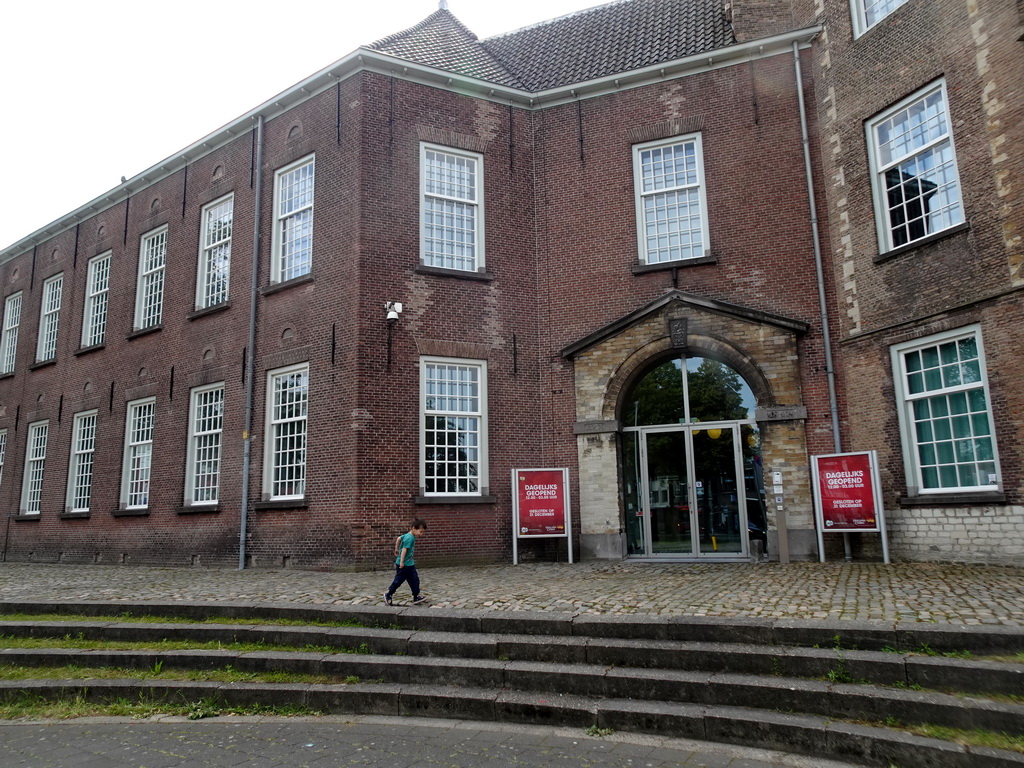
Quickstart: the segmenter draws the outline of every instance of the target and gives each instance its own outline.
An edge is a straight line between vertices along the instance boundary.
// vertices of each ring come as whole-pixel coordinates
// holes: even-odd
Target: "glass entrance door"
[[[737,480],[735,427],[729,428],[715,428],[693,431],[693,439],[695,464],[694,485],[697,498],[696,513],[700,534],[698,543],[700,555],[741,554],[745,550],[738,489],[743,487]]]
[[[646,518],[649,524],[650,555],[683,553],[692,551],[692,538],[690,489],[685,432],[657,432],[646,435],[647,494],[648,507]]]
[[[739,443],[740,427],[734,424],[708,428],[691,426],[646,429],[625,434],[626,502],[628,551],[631,556],[709,559],[727,559],[743,557],[747,551],[747,523],[743,466]]]

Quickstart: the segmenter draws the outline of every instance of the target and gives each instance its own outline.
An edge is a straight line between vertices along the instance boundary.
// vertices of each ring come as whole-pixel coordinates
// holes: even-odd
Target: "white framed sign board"
[[[573,564],[573,554],[568,476],[568,468],[532,468],[528,469],[511,469],[513,508],[512,529],[513,563],[518,565],[518,543],[520,539],[549,538],[566,538],[568,547],[568,562]]]

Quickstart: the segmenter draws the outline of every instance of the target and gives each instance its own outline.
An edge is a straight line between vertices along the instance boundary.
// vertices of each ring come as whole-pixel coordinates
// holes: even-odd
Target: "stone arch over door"
[[[592,558],[620,559],[626,556],[619,456],[621,399],[632,383],[656,362],[677,355],[704,356],[726,363],[744,378],[756,397],[766,466],[791,474],[793,494],[806,499],[805,514],[794,522],[811,533],[807,540],[814,540],[804,430],[798,340],[809,329],[806,323],[677,291],[673,291],[563,349],[561,354],[573,362],[574,370],[579,481],[581,555]],[[761,420],[764,414],[782,411],[798,417],[779,421]],[[778,527],[773,514],[769,514],[769,541],[778,536]]]
[[[637,350],[627,358],[611,378],[605,391],[605,398],[602,408],[603,419],[621,421],[621,410],[624,396],[636,381],[659,362],[685,353],[687,357],[704,357],[714,359],[727,365],[738,373],[752,390],[758,405],[763,407],[777,404],[770,382],[753,358],[743,350],[737,348],[726,340],[705,336],[688,334],[686,348],[681,348],[674,345],[669,337],[657,339]]]

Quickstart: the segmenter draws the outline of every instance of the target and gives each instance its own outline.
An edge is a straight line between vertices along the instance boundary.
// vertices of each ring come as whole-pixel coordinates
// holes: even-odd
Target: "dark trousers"
[[[414,598],[420,594],[420,588],[419,577],[415,565],[411,565],[400,567],[396,566],[396,573],[393,581],[387,591],[387,595],[393,595],[402,584],[407,582],[412,592]]]

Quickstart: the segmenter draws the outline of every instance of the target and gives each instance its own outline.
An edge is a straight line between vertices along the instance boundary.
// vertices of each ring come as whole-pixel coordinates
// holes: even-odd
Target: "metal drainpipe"
[[[824,348],[834,447],[834,453],[840,453],[842,449],[832,350],[828,318],[819,230],[808,135],[806,108],[804,99],[801,66],[798,42],[793,42],[793,50],[800,118],[805,169],[813,243],[821,324],[824,342]],[[845,561],[852,561],[849,535],[844,532]]]
[[[260,114],[257,119],[254,228],[253,233],[252,266],[252,275],[250,299],[248,350],[246,365],[246,398],[245,421],[243,436],[243,455],[238,570],[244,570],[245,565],[251,458],[251,434],[254,406],[255,339],[259,278],[262,189],[262,166],[264,119]]]

